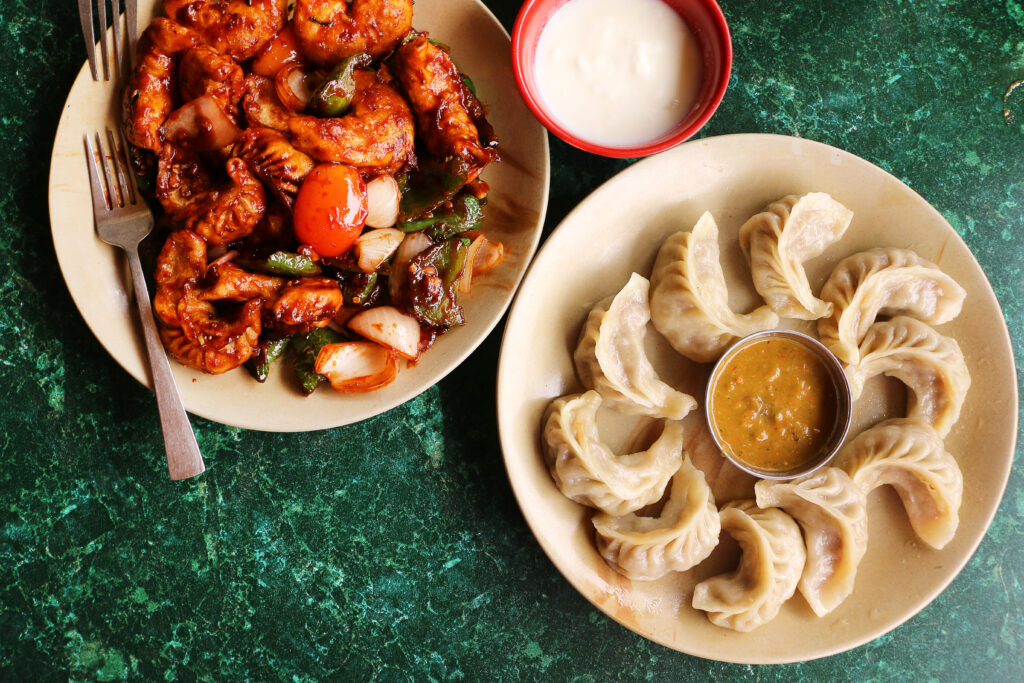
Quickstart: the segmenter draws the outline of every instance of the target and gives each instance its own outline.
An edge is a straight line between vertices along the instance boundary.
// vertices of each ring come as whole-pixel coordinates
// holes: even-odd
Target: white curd
[[[539,92],[552,116],[571,133],[590,142],[612,147],[629,147],[653,141],[671,130],[685,117],[698,93],[702,69],[699,45],[689,28],[677,13],[660,0],[572,0],[555,12],[540,36],[536,57],[535,75]]]

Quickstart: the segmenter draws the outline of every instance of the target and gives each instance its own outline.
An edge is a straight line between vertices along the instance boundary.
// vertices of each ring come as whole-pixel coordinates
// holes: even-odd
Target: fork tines
[[[88,169],[94,209],[97,212],[115,210],[136,202],[133,182],[125,154],[126,146],[123,140],[118,146],[117,137],[108,127],[106,131],[109,147],[109,153],[104,147],[103,141],[99,132],[85,135],[85,144],[88,160]]]
[[[103,79],[108,81],[129,73],[131,69],[131,59],[137,39],[137,0],[125,0],[125,8],[124,19],[126,31],[122,31],[122,16],[120,0],[110,0],[112,15],[114,66],[112,71],[109,61],[110,47],[108,46],[106,0],[78,0],[78,5],[82,30],[86,45],[88,59],[93,79],[99,81],[96,60],[96,36],[94,30],[94,13],[98,22]]]

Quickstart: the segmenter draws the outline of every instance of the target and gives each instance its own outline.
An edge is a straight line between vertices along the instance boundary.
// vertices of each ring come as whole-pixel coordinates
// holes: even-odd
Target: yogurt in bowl
[[[558,137],[583,150],[611,157],[638,157],[664,150],[692,136],[705,124],[722,100],[731,72],[731,45],[726,22],[714,0],[528,0],[521,10],[513,32],[513,63],[517,84],[527,104],[540,121]]]

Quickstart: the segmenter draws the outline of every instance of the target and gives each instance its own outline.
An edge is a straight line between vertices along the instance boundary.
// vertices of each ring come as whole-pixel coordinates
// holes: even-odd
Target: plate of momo
[[[928,605],[956,576],[979,545],[1002,499],[1016,446],[1017,392],[1011,344],[1000,308],[985,275],[961,238],[928,202],[887,172],[847,152],[812,141],[774,135],[732,135],[696,140],[640,162],[606,182],[572,211],[546,241],[517,295],[504,334],[497,386],[499,430],[508,476],[527,523],[556,568],[591,603],[624,626],[666,647],[713,660],[754,664],[807,661],[855,648],[897,627]],[[732,465],[717,448],[703,413],[707,380],[714,361],[736,340],[761,329],[794,329],[819,339],[842,361],[855,399],[850,433],[838,455],[826,466],[796,480],[760,480]]]

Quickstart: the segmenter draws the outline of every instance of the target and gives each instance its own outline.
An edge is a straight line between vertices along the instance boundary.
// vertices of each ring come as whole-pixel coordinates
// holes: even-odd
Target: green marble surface
[[[1024,479],[1018,462],[998,514],[976,555],[946,591],[911,621],[880,639],[844,654],[795,666],[751,667],[704,661],[657,646],[616,624],[585,601],[556,571],[525,526],[506,479],[497,437],[493,382],[498,360],[500,328],[453,374],[412,402],[358,425],[310,434],[264,434],[192,419],[210,470],[198,480],[175,484],[167,481],[154,398],[111,359],[88,331],[64,286],[50,239],[46,197],[49,156],[63,98],[84,59],[74,3],[64,0],[5,0],[0,6],[0,520],[0,680],[89,680],[544,679],[966,680],[1021,680],[1024,669]],[[963,236],[990,278],[1011,329],[1018,366],[1024,346],[1024,236],[1024,88],[1008,100],[1019,116],[1009,125],[1002,115],[1004,91],[1024,74],[1024,4],[1019,0],[885,0],[862,2],[729,0],[723,4],[735,42],[734,72],[724,103],[702,135],[766,131],[806,137],[847,149],[894,173],[930,201]],[[597,159],[552,139],[552,186],[546,233],[582,198],[632,161]],[[508,29],[519,6],[512,0],[487,0]]]

